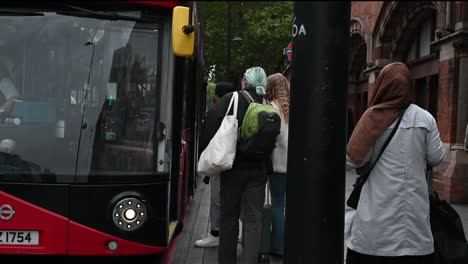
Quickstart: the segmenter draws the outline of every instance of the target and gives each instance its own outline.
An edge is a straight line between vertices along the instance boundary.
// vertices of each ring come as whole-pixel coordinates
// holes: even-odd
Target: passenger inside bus
[[[102,106],[96,126],[96,131],[93,144],[94,152],[92,164],[92,169],[95,173],[115,170],[149,172],[153,171],[153,132],[155,120],[155,95],[150,92],[156,88],[155,84],[148,80],[150,73],[151,62],[150,57],[154,51],[142,48],[142,40],[134,28],[127,43],[114,51],[112,55],[112,61],[107,86],[107,97]]]
[[[12,61],[8,58],[4,56],[0,56],[0,92],[1,90],[0,97],[0,115],[4,113],[9,113],[12,109],[14,105],[14,100],[19,97],[19,93],[13,82],[13,68],[14,66]]]

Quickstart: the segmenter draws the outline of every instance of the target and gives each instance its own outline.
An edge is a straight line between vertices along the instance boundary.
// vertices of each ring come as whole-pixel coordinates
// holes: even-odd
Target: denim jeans
[[[286,173],[274,173],[269,176],[269,182],[271,198],[272,218],[272,224],[271,247],[271,253],[282,256],[284,252],[284,211],[285,207],[286,185]]]

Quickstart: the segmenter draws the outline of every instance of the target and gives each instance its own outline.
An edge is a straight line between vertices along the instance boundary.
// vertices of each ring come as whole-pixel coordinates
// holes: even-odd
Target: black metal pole
[[[230,78],[230,60],[231,54],[230,56],[231,50],[231,44],[232,32],[231,27],[232,22],[231,9],[231,5],[230,1],[227,1],[227,8],[228,12],[227,23],[227,30],[226,57],[226,81],[231,81]]]
[[[346,142],[348,45],[349,41],[350,7],[351,2],[294,2],[293,49],[291,84],[291,95],[286,212],[285,243],[285,263],[290,264],[318,263],[323,264],[342,264],[344,260],[344,213],[345,191],[345,150]]]
[[[86,114],[86,108],[88,95],[88,91],[91,89],[90,84],[90,79],[92,71],[94,55],[95,51],[96,44],[93,42],[88,41],[83,45],[87,46],[92,45],[92,48],[93,47],[90,61],[90,65],[88,74],[86,87],[84,95],[84,98],[81,111],[81,116],[80,131],[78,141],[78,146],[76,158],[75,163],[75,174],[77,177],[78,173],[78,167],[80,155],[81,142],[83,130],[86,129],[87,125],[85,121],[84,122],[84,118]]]

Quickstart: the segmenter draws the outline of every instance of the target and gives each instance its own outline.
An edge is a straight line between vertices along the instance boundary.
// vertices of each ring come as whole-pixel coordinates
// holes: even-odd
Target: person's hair
[[[255,87],[257,95],[264,95],[265,93],[266,79],[266,74],[263,68],[259,67],[253,67],[248,69],[247,69],[245,73],[244,72],[244,77],[248,85]]]
[[[232,92],[236,91],[236,90],[233,84],[229,82],[217,82],[215,88],[214,93],[220,98],[229,93]]]
[[[266,91],[265,98],[269,101],[274,101],[278,104],[287,124],[289,120],[289,113],[290,91],[290,84],[288,80],[285,76],[280,73],[276,73],[269,76],[266,80]]]

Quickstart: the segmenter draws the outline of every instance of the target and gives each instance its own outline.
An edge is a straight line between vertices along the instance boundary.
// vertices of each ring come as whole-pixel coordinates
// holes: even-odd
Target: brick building
[[[444,198],[454,203],[468,203],[468,153],[462,149],[468,120],[468,2],[457,1],[447,2],[438,1],[434,2],[401,2],[388,1],[384,2],[352,2],[350,34],[351,40],[349,68],[348,106],[352,112],[355,124],[366,108],[376,77],[383,66],[394,61],[404,61],[410,69],[416,96],[416,103],[427,110],[436,118],[447,155],[445,160],[435,173],[434,186]]]

